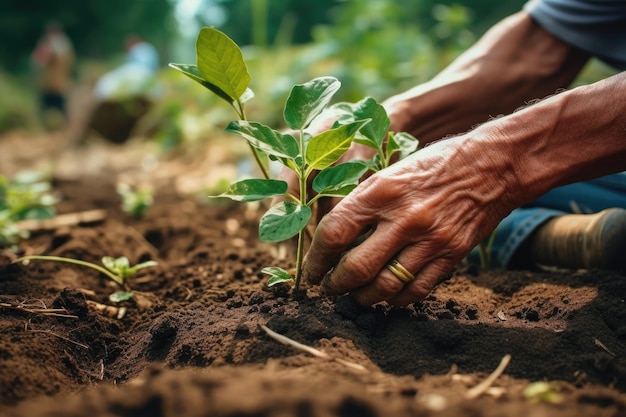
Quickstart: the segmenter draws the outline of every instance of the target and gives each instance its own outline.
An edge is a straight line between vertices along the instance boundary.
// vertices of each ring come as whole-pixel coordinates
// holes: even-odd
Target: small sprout
[[[29,233],[25,230],[21,230],[19,226],[15,221],[10,218],[10,214],[8,210],[0,211],[0,247],[4,247],[14,245],[21,239],[25,239],[29,237]]]
[[[128,258],[123,256],[118,258],[114,258],[109,256],[104,256],[102,260],[103,265],[109,270],[121,278],[122,282],[126,282],[128,278],[132,277],[140,270],[149,267],[155,266],[158,264],[154,261],[147,261],[136,265],[131,267]]]
[[[39,172],[24,171],[17,174],[11,181],[0,174],[0,247],[13,245],[22,239],[28,238],[28,232],[20,229],[18,222],[27,219],[45,219],[53,217],[55,213],[54,206],[58,201],[50,192],[51,186]]]
[[[131,267],[128,258],[124,257],[115,258],[106,256],[101,259],[104,267],[90,262],[69,258],[56,256],[38,255],[20,257],[11,263],[16,263],[35,260],[62,262],[88,267],[102,273],[123,289],[112,294],[108,298],[113,302],[119,302],[127,300],[131,298],[133,294],[127,282],[129,278],[135,275],[139,270],[157,265],[156,261],[149,261],[141,263]]]
[[[117,184],[117,193],[122,199],[122,210],[126,213],[136,218],[140,218],[144,216],[146,212],[153,202],[153,195],[152,190],[146,187],[142,188],[134,188],[129,185],[124,183]]]
[[[560,404],[563,400],[562,396],[557,392],[558,386],[553,382],[539,381],[530,384],[524,389],[523,393],[523,397],[533,402],[545,402],[555,404]]]
[[[133,292],[129,291],[117,291],[109,295],[109,301],[117,303],[128,300],[133,297]]]

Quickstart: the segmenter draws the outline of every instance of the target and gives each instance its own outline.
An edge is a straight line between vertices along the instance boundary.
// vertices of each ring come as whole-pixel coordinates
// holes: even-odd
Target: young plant
[[[0,210],[0,247],[5,247],[15,245],[19,240],[28,238],[29,234],[27,231],[21,229],[16,221],[12,219],[8,210]]]
[[[559,388],[556,382],[538,381],[529,384],[523,391],[522,394],[524,398],[533,402],[545,402],[555,404],[559,404],[564,400],[558,390]]]
[[[109,295],[110,302],[120,302],[132,298],[133,294],[128,283],[129,278],[133,277],[139,270],[157,265],[156,261],[149,261],[138,264],[131,267],[128,258],[124,257],[115,258],[107,256],[102,258],[102,263],[104,267],[90,262],[69,258],[56,256],[38,255],[20,257],[11,263],[18,263],[28,261],[48,261],[63,262],[88,267],[102,273],[119,286],[122,291],[117,291]]]
[[[290,169],[297,175],[300,185],[299,196],[287,193],[288,184],[284,181],[271,179],[247,179],[231,184],[226,191],[216,197],[226,197],[236,201],[250,202],[277,196],[284,196],[285,200],[272,207],[262,216],[259,226],[260,239],[267,242],[277,242],[287,240],[297,235],[296,270],[295,279],[284,268],[270,267],[262,270],[271,276],[267,284],[272,285],[294,279],[296,291],[299,287],[304,247],[304,231],[312,215],[312,205],[321,197],[344,197],[356,186],[368,167],[363,161],[352,161],[334,165],[349,148],[356,134],[370,119],[355,120],[314,135],[306,131],[314,119],[324,111],[341,84],[334,77],[318,77],[306,83],[294,86],[287,100],[283,114],[287,126],[295,132],[297,137],[277,131],[258,122],[232,121],[225,130],[241,136],[257,149]],[[309,198],[306,191],[309,180],[315,173],[311,186],[317,195]]]
[[[478,250],[481,268],[485,269],[489,269],[491,265],[491,251],[493,247],[496,235],[496,230],[494,230],[489,236],[488,238],[480,242],[478,246]]]
[[[231,184],[226,191],[215,197],[225,197],[242,202],[250,202],[283,195],[284,200],[272,207],[262,216],[259,226],[259,239],[269,242],[279,242],[297,236],[295,277],[281,267],[266,267],[262,271],[270,276],[267,286],[293,280],[295,291],[299,288],[304,248],[304,232],[311,217],[313,204],[322,197],[343,197],[355,188],[367,169],[379,170],[389,165],[393,155],[400,152],[400,157],[416,150],[417,140],[406,134],[389,134],[388,145],[383,145],[390,123],[384,108],[372,98],[367,98],[356,104],[341,103],[337,105],[341,115],[332,128],[322,132],[307,131],[311,123],[327,109],[334,94],[340,87],[340,83],[335,77],[320,77],[293,87],[285,104],[283,115],[286,125],[295,135],[286,134],[257,122],[247,121],[243,103],[253,95],[248,87],[250,80],[241,52],[237,45],[224,34],[212,28],[202,28],[196,44],[198,65],[169,64],[198,82],[228,102],[239,116],[239,120],[230,123],[225,130],[243,137],[248,142],[264,174],[264,179],[247,179]],[[267,158],[291,169],[299,179],[299,195],[287,193],[287,182],[268,178]],[[353,140],[376,149],[376,157],[371,161],[352,161],[335,164],[350,147]],[[311,186],[316,194],[310,198],[306,191],[309,180],[314,176]]]
[[[0,247],[12,245],[16,243],[21,239],[28,237],[28,232],[20,229],[18,224],[19,220],[34,219],[44,219],[53,217],[55,213],[54,205],[58,201],[50,192],[51,187],[49,182],[45,181],[41,174],[36,172],[25,171],[17,174],[14,178],[10,180],[0,174]]]
[[[144,216],[146,212],[153,202],[153,197],[152,190],[148,188],[134,188],[129,185],[124,183],[119,183],[116,188],[118,195],[122,198],[122,203],[121,207],[124,212],[136,218],[140,218]]]

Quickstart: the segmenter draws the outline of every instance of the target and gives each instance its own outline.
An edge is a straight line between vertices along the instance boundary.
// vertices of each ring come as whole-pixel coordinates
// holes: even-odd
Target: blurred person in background
[[[156,48],[152,44],[135,34],[130,34],[124,41],[124,48],[126,52],[125,62],[120,66],[103,75],[96,84],[94,93],[97,100],[118,99],[141,95],[150,96],[157,94],[154,90],[156,73],[159,68],[159,54]]]
[[[154,102],[163,94],[163,89],[158,79],[157,74],[160,64],[159,54],[154,45],[137,35],[131,33],[124,41],[126,56],[123,64],[104,74],[96,83],[94,90],[95,104],[89,127],[100,134],[104,138],[115,143],[125,143],[133,134],[133,130],[142,117],[146,115]]]
[[[45,127],[52,130],[59,128],[67,122],[67,112],[66,99],[72,84],[72,73],[75,60],[73,45],[60,24],[56,23],[49,23],[46,27],[43,35],[31,55],[32,60],[36,67],[38,74],[38,81],[37,86],[39,94],[41,117]]]

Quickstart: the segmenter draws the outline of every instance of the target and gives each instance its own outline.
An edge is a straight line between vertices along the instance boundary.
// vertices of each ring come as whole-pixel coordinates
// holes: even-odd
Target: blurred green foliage
[[[414,26],[424,31],[429,31],[440,23],[440,19],[431,12],[440,5],[450,8],[454,8],[460,5],[476,17],[472,30],[481,33],[502,17],[519,10],[526,0],[511,0],[504,2],[500,0],[371,0],[365,1],[343,0],[247,0],[204,0],[221,5],[228,19],[218,28],[227,33],[240,45],[259,45],[280,43],[286,40],[293,44],[309,43],[312,39],[312,30],[319,25],[336,24],[342,21],[348,25],[359,26],[364,15],[366,20],[370,10],[386,11],[376,19],[381,24],[387,26],[397,23]],[[213,24],[200,13],[197,18],[202,25]]]
[[[26,128],[35,126],[38,122],[37,113],[37,101],[33,90],[29,85],[29,80],[23,76],[19,77],[0,71],[0,133],[6,132],[18,128]]]
[[[342,83],[336,101],[356,101],[367,95],[380,100],[430,79],[477,39],[491,26],[504,17],[521,9],[526,0],[367,0],[200,0],[201,5],[195,17],[198,27],[209,22],[206,18],[209,3],[224,9],[226,20],[217,27],[241,46],[252,77],[251,86],[257,96],[245,105],[250,118],[276,127],[282,120],[282,106],[292,86],[322,75],[336,76]],[[47,22],[53,20],[63,24],[74,43],[78,59],[76,83],[90,84],[123,55],[123,38],[130,32],[140,33],[161,51],[161,63],[178,62],[173,52],[194,51],[195,37],[180,40],[173,12],[179,0],[128,1],[124,0],[1,0],[0,5],[0,36],[7,41],[0,43],[0,98],[0,132],[19,127],[36,125],[38,119],[29,61],[29,55]],[[139,132],[153,137],[164,151],[206,140],[225,126],[232,117],[231,110],[203,88],[182,77],[170,68],[161,68],[158,77],[165,90],[161,98],[141,121]],[[615,72],[594,60],[576,81],[577,85],[594,81]]]
[[[20,229],[18,221],[30,219],[43,219],[53,217],[56,212],[54,206],[57,202],[57,198],[52,195],[50,183],[42,173],[30,171],[22,171],[10,179],[0,174],[0,247],[13,245],[21,239],[28,237],[28,232]]]

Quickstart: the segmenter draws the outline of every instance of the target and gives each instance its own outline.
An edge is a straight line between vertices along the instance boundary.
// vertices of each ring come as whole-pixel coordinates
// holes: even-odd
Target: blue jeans
[[[538,199],[523,207],[512,211],[510,215],[503,219],[496,229],[489,255],[489,268],[505,268],[509,267],[515,252],[536,228],[551,218],[570,213],[594,213],[609,208],[626,208],[626,171],[585,182],[577,183],[553,189]],[[468,256],[468,262],[476,264],[480,264],[479,248],[475,248]]]

